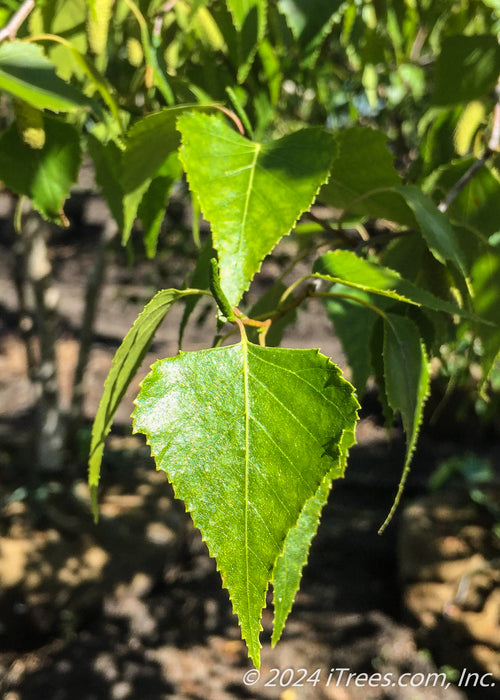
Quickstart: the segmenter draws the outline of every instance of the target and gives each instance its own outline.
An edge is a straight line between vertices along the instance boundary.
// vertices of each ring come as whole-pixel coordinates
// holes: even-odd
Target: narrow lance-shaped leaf
[[[360,257],[349,251],[341,250],[336,250],[321,256],[314,265],[314,277],[332,282],[336,282],[375,294],[385,296],[398,301],[425,307],[438,311],[472,317],[472,315],[453,304],[434,295],[426,289],[420,287],[405,279],[396,271],[386,267],[372,263]]]
[[[200,290],[190,289],[182,290],[168,289],[158,292],[142,311],[125,337],[114,356],[111,369],[105,381],[104,389],[94,421],[92,429],[92,437],[89,458],[89,469],[88,480],[91,492],[92,505],[95,519],[97,519],[97,488],[100,477],[100,471],[105,439],[111,428],[114,417],[121,401],[129,385],[141,364],[150,346],[155,333],[157,329],[174,302],[184,297],[201,294]]]
[[[340,370],[318,351],[278,349],[253,345],[244,338],[240,344],[187,353],[157,362],[143,383],[134,414],[134,430],[146,434],[158,467],[166,471],[178,498],[182,498],[217,562],[224,584],[228,590],[252,659],[258,667],[260,657],[260,620],[269,582],[290,528],[294,527],[307,501],[315,495],[321,482],[341,461],[343,434],[354,429],[357,405],[352,386],[341,377]]]
[[[264,36],[266,27],[267,7],[267,0],[227,0],[227,5],[238,33],[239,44],[238,49],[238,82],[242,83],[246,78],[253,62],[258,45]]]
[[[272,640],[273,646],[279,641],[287,618],[299,587],[303,569],[307,562],[310,546],[318,528],[323,508],[328,499],[332,484],[332,480],[343,477],[347,461],[348,451],[355,441],[354,430],[345,430],[341,442],[338,466],[329,473],[322,481],[315,495],[307,502],[302,511],[296,526],[290,530],[287,536],[284,549],[276,564],[273,575],[273,589],[274,617]]]
[[[311,205],[320,186],[327,178],[334,149],[333,139],[325,130],[317,128],[305,129],[268,144],[251,142],[236,133],[218,117],[189,113],[179,118],[178,127],[182,135],[181,160],[185,168],[191,188],[198,197],[205,216],[212,226],[214,246],[218,253],[222,286],[231,304],[236,305],[265,257],[283,235],[289,233],[298,217]]]
[[[390,520],[399,502],[409,470],[422,418],[423,408],[429,389],[429,367],[425,348],[416,325],[408,319],[397,315],[387,313],[384,318],[384,362],[386,395],[392,410],[400,412],[406,436],[406,453],[404,467],[397,494],[392,508],[381,529],[382,531]]]

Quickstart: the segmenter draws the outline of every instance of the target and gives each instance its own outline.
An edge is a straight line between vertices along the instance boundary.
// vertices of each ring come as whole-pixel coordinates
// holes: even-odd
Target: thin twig
[[[438,206],[438,209],[443,213],[447,211],[449,207],[468,183],[472,180],[475,175],[485,164],[491,156],[492,154],[489,148],[488,148],[480,159],[474,162],[471,166],[450,191]]]
[[[311,212],[307,212],[306,216],[312,221],[316,223],[321,226],[324,230],[338,238],[352,247],[358,243],[358,239],[354,236],[341,228],[334,228],[329,224],[325,221],[315,215]]]
[[[488,146],[489,149],[494,152],[498,152],[500,149],[500,78],[496,87],[497,102],[495,103],[494,113],[492,131],[489,141]]]
[[[24,21],[35,7],[35,0],[25,0],[9,21],[0,31],[0,41],[7,39],[13,41],[15,38],[19,29]]]

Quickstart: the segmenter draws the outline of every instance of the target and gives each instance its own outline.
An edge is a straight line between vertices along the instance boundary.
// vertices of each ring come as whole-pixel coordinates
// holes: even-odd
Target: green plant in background
[[[196,221],[201,210],[211,226],[211,239],[201,242],[196,223],[192,234],[200,255],[185,289],[160,290],[145,307],[116,352],[93,427],[88,477],[95,515],[103,446],[119,404],[151,344],[156,330],[175,302],[186,304],[179,339],[199,298],[213,300],[214,347],[157,361],[142,385],[134,413],[134,429],[146,435],[159,469],[163,469],[202,533],[232,599],[251,658],[258,666],[260,620],[270,582],[274,588],[274,644],[279,640],[333,479],[342,478],[354,437],[358,403],[370,375],[375,378],[388,425],[400,413],[407,443],[402,479],[386,525],[399,501],[415,447],[430,383],[430,362],[468,338],[476,348],[480,388],[486,397],[489,377],[495,375],[500,343],[499,175],[500,106],[496,87],[500,70],[499,3],[482,1],[421,2],[223,1],[48,0],[11,4],[0,47],[0,88],[3,92],[0,141],[0,180],[48,220],[65,226],[63,204],[77,176],[83,153],[89,158],[124,245],[129,245],[134,222],[139,219],[147,256],[155,257],[164,213],[174,183],[186,175]],[[318,351],[279,349],[283,331],[310,298],[322,298],[351,367],[352,385],[341,377],[338,368]],[[21,309],[25,283],[37,290],[41,356],[55,368],[47,260],[43,232],[33,230],[20,202],[17,219],[22,260],[41,264],[43,274],[26,276],[17,287]],[[251,309],[244,296],[266,256],[286,234],[297,243],[297,252],[282,275]],[[77,418],[99,284],[90,282],[73,409]],[[41,440],[48,435],[43,416],[57,410],[57,398],[32,357],[32,378],[41,383]],[[311,273],[293,278],[294,265],[310,256]],[[104,236],[96,262],[96,279],[101,280],[107,240]],[[329,206],[327,219],[307,213],[315,201]],[[52,453],[61,455],[62,439],[51,441]],[[236,333],[241,340],[230,346],[224,342]]]

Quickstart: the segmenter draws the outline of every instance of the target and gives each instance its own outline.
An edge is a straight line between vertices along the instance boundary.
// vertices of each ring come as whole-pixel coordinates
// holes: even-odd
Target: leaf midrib
[[[245,555],[245,573],[247,606],[247,620],[248,630],[251,630],[250,611],[250,597],[249,588],[250,578],[249,555],[248,530],[248,518],[249,502],[248,498],[249,442],[249,421],[250,417],[249,412],[248,365],[248,347],[246,339],[243,333],[241,340],[243,364],[244,392],[245,433],[245,488],[244,521]]]
[[[242,222],[240,228],[238,242],[238,246],[236,255],[239,255],[242,247],[246,226],[246,221],[248,213],[250,199],[252,191],[258,156],[261,149],[261,144],[256,143],[254,156],[251,164],[250,165],[250,173],[243,212]]]

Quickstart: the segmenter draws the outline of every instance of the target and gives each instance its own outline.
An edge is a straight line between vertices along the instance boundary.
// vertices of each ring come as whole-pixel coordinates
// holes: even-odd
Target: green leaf
[[[361,290],[347,287],[338,284],[331,290],[341,294],[345,293],[354,299],[359,299],[360,303],[343,298],[334,298],[326,300],[326,307],[328,315],[334,325],[335,333],[339,339],[351,371],[351,382],[355,387],[359,397],[363,396],[367,381],[371,373],[371,367],[370,354],[367,347],[367,340],[370,336],[374,325],[379,315],[373,310],[362,303],[373,304],[374,300],[369,294]]]
[[[168,182],[172,177],[176,179],[173,155],[177,151],[180,141],[180,136],[176,128],[176,118],[186,110],[203,109],[210,109],[210,107],[198,105],[182,105],[175,107],[162,109],[137,121],[128,131],[123,151],[118,162],[112,166],[118,177],[118,186],[122,192],[122,203],[115,202],[115,210],[118,211],[118,203],[122,211],[120,217],[123,243],[127,243],[136,216],[144,198],[146,200],[140,209],[147,219],[146,228],[152,227],[152,231],[157,231],[157,223],[161,202],[165,200],[165,188],[169,189]],[[148,197],[147,193],[154,178],[159,178]],[[155,247],[154,234],[150,232],[151,242],[149,252]],[[161,197],[158,202],[153,201],[155,196]],[[105,193],[108,189],[101,181]],[[165,178],[165,168],[170,172]]]
[[[122,152],[116,143],[111,141],[105,144],[91,134],[87,137],[87,148],[94,164],[96,180],[108,205],[112,215],[118,226],[119,230],[123,231],[125,226],[125,218],[134,220],[136,209],[125,213],[125,209],[128,203],[125,199],[125,195],[121,181],[121,174]]]
[[[500,253],[492,247],[481,247],[482,252],[472,266],[471,273],[471,280],[474,297],[474,307],[477,314],[485,320],[490,321],[492,325],[480,324],[475,329],[482,342],[483,350],[481,361],[481,365],[483,373],[483,380],[487,379],[500,352],[500,286],[498,282],[500,278]]]
[[[408,319],[394,314],[386,314],[384,318],[384,362],[386,395],[390,406],[395,411],[400,412],[406,437],[406,453],[403,471],[395,501],[388,516],[381,528],[381,532],[389,522],[398,504],[409,472],[411,459],[414,451],[423,413],[423,407],[429,391],[429,365],[425,349],[416,325]]]
[[[143,180],[136,188],[130,192],[124,191],[123,178],[124,173],[123,164],[124,153],[114,141],[103,143],[91,135],[88,139],[88,150],[94,162],[96,179],[101,188],[106,201],[122,235],[122,243],[125,244],[128,240],[142,199],[151,183],[152,178]]]
[[[500,47],[496,37],[492,35],[477,35],[473,36],[450,36],[444,38],[440,55],[438,57],[435,74],[434,103],[438,105],[449,105],[471,101],[485,96],[495,87],[500,71]]]
[[[473,174],[474,175],[464,186],[446,211],[450,219],[464,226],[474,229],[477,234],[484,239],[498,230],[500,225],[500,180],[496,171],[485,165]],[[449,192],[476,161],[473,157],[451,163],[439,169],[433,176],[433,195],[442,198]]]
[[[465,316],[470,315],[454,304],[437,297],[427,290],[418,286],[403,278],[395,271],[381,265],[372,263],[347,250],[335,250],[327,253],[319,258],[314,265],[314,277],[354,287],[371,293],[388,297],[394,300],[425,307],[438,311]]]
[[[319,187],[326,179],[334,149],[333,140],[327,132],[318,128],[305,129],[268,144],[254,143],[237,134],[219,118],[189,113],[179,118],[178,127],[182,134],[181,160],[186,170],[191,189],[198,197],[205,216],[212,225],[214,248],[218,251],[222,287],[231,304],[236,305],[260,266],[261,262],[282,236],[289,232],[297,219],[312,203]]]
[[[336,135],[337,152],[332,163],[330,179],[320,192],[320,199],[326,203],[350,213],[375,218],[384,218],[410,226],[415,226],[415,218],[403,199],[393,188],[401,185],[401,179],[393,164],[394,157],[387,147],[387,136],[380,131],[364,127],[354,127],[342,131]]]
[[[62,225],[66,223],[62,209],[65,199],[69,196],[70,188],[77,178],[81,159],[80,139],[78,133],[74,127],[55,118],[44,116],[45,142],[42,149],[32,149],[22,140],[15,123],[0,135],[0,179],[4,185],[20,195],[28,197],[37,211],[45,218]]]
[[[227,5],[231,15],[239,36],[238,55],[238,82],[241,83],[245,81],[251,67],[259,44],[262,40],[264,36],[266,28],[267,0],[227,0]]]
[[[198,108],[198,106],[185,105],[172,108],[166,108],[140,119],[128,130],[123,148],[111,141],[105,144],[90,135],[88,142],[90,154],[94,160],[97,182],[101,187],[106,200],[122,234],[122,240],[124,244],[128,241],[133,224],[139,210],[146,221],[143,225],[146,231],[146,244],[149,254],[155,248],[158,229],[158,222],[172,178],[177,179],[175,153],[179,145],[180,137],[176,129],[176,119],[184,110]]]
[[[171,108],[166,108],[142,118],[133,124],[127,133],[122,165],[122,179],[124,191],[130,193],[142,186],[145,181],[150,181],[169,156],[178,149],[180,142],[180,136],[176,128],[176,119],[187,109],[196,109],[195,105],[184,105]]]
[[[105,381],[104,389],[94,421],[92,429],[92,437],[89,458],[89,466],[88,481],[90,487],[93,511],[96,521],[98,516],[97,505],[97,489],[100,477],[100,471],[105,439],[111,429],[113,420],[120,403],[129,385],[141,364],[150,346],[155,333],[160,324],[171,307],[176,301],[184,297],[202,294],[201,290],[189,289],[184,290],[166,289],[157,293],[139,315],[115,354],[112,366]]]
[[[40,109],[48,109],[54,112],[70,112],[90,105],[89,100],[75,88],[57,76],[55,66],[45,56],[41,48],[35,44],[18,41],[5,42],[0,45],[0,89],[9,93]]]
[[[371,329],[369,337],[369,350],[373,375],[378,388],[378,397],[384,418],[384,425],[389,438],[389,431],[394,423],[394,412],[387,399],[384,362],[384,321],[380,316],[375,322]]]
[[[159,233],[172,187],[181,175],[181,168],[177,153],[172,153],[158,170],[154,178],[143,196],[138,209],[137,214],[142,223],[144,234],[144,241],[147,254],[149,258],[155,258]]]
[[[324,478],[315,495],[309,499],[303,509],[295,527],[290,530],[287,536],[284,549],[277,561],[273,574],[273,589],[274,617],[272,640],[273,646],[279,641],[287,618],[290,612],[297,592],[299,588],[303,569],[307,562],[311,543],[317,531],[323,508],[327,501],[331,488],[333,479],[343,477],[347,461],[348,451],[355,441],[354,431],[345,430],[342,438],[339,465]]]
[[[337,12],[342,4],[342,0],[278,0],[278,6],[293,34],[302,49],[300,58],[309,66],[315,59],[319,48],[330,31]]]
[[[48,34],[70,40],[72,46],[83,55],[87,55],[88,47],[86,29],[87,7],[85,0],[50,0],[50,2],[37,2],[35,7],[29,18],[29,32],[31,36],[42,34]],[[52,63],[56,66],[58,75],[65,80],[69,81],[76,72],[74,61],[68,61],[67,51],[63,46],[56,44],[46,44],[45,52]]]
[[[258,667],[260,658],[260,620],[269,582],[289,530],[296,524],[306,502],[315,495],[322,480],[341,463],[344,432],[353,432],[358,408],[351,385],[342,378],[339,369],[318,351],[278,349],[253,345],[244,338],[240,344],[187,353],[157,362],[143,383],[134,414],[134,430],[146,434],[158,467],[166,471],[178,498],[182,498],[217,562],[224,584],[228,590],[252,659]]]
[[[437,207],[417,186],[403,186],[396,189],[404,198],[414,213],[422,234],[434,255],[439,261],[448,260],[454,263],[461,272],[465,275],[466,266],[463,253],[448,217],[442,212]]]

